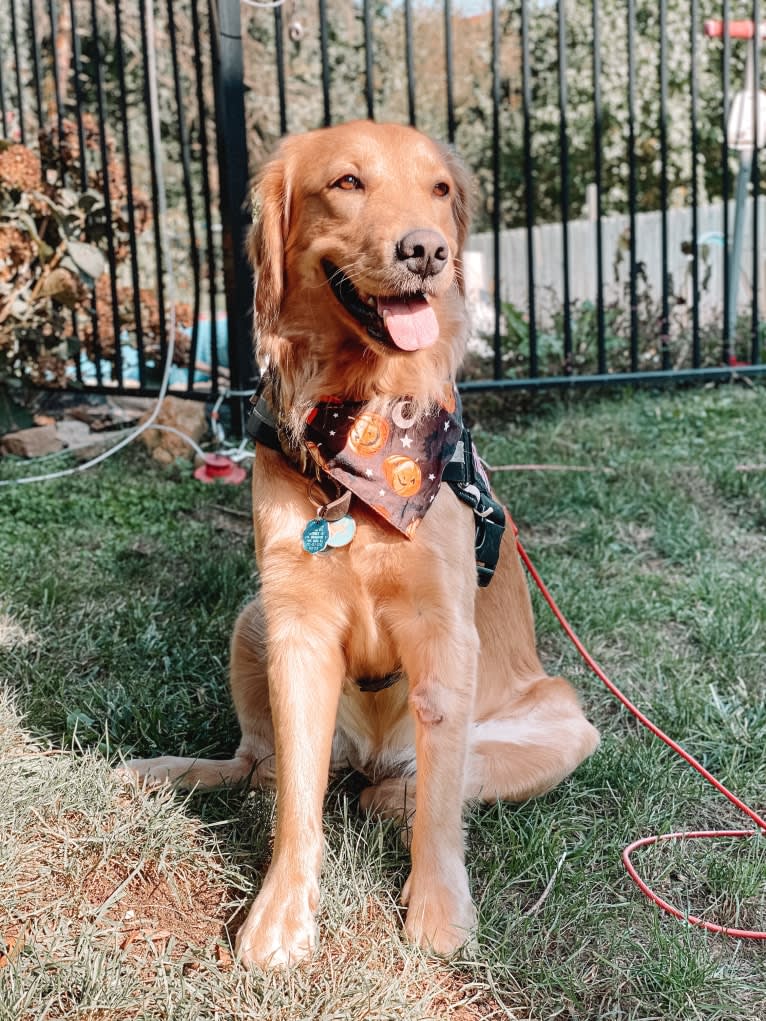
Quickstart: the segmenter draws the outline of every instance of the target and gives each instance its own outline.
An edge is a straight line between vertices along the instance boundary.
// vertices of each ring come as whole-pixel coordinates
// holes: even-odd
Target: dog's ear
[[[253,192],[253,223],[248,240],[248,251],[257,275],[255,294],[255,320],[259,333],[269,332],[275,325],[283,299],[285,284],[284,250],[287,237],[290,199],[286,154],[282,145],[263,167],[257,178]]]

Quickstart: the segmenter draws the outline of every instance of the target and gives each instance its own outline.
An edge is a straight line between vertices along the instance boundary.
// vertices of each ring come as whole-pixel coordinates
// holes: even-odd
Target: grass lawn
[[[312,962],[288,974],[261,976],[232,966],[229,939],[261,880],[268,857],[273,805],[271,794],[233,790],[205,795],[145,794],[116,782],[109,767],[121,754],[230,754],[238,735],[225,684],[228,635],[235,615],[255,590],[247,488],[203,487],[191,479],[188,464],[161,471],[137,448],[89,472],[60,482],[0,489],[0,750],[5,782],[0,813],[0,1021],[56,1019],[356,1019],[495,1018],[577,1021],[604,1019],[766,1019],[765,945],[709,935],[658,913],[630,882],[620,861],[621,849],[635,837],[672,830],[747,826],[747,821],[623,711],[584,668],[537,595],[538,633],[547,667],[573,678],[603,739],[598,753],[554,792],[529,804],[476,807],[467,814],[468,866],[481,917],[477,946],[460,961],[445,963],[415,952],[402,941],[395,900],[408,871],[396,833],[357,814],[358,777],[343,778],[328,793],[320,952]],[[507,472],[494,478],[534,561],[587,646],[635,702],[759,812],[766,811],[766,471],[738,471],[738,464],[766,462],[766,389],[729,386],[711,390],[544,400],[534,414],[505,413],[489,399],[468,402],[480,451],[490,463],[558,463],[598,469],[579,473]],[[727,924],[766,929],[766,839],[649,848],[636,857],[649,883],[680,907]],[[6,478],[29,469],[4,461],[0,473]]]

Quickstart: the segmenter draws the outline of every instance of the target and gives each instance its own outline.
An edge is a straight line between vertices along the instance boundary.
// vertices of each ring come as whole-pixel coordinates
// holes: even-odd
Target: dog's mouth
[[[322,266],[334,295],[347,312],[365,329],[369,336],[380,343],[405,351],[414,351],[424,349],[434,344],[438,338],[439,328],[435,312],[423,292],[393,295],[364,295],[356,289],[347,276],[329,260],[322,260]]]

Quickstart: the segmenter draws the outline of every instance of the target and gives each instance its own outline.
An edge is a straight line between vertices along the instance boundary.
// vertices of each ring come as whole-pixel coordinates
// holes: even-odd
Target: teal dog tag
[[[336,548],[343,547],[349,544],[353,540],[356,530],[356,524],[353,518],[349,515],[345,515],[335,521],[329,522],[329,537],[327,541],[328,546]]]
[[[322,552],[326,549],[330,535],[330,529],[327,521],[321,518],[317,518],[309,521],[306,525],[303,532],[302,541],[303,549],[310,554],[317,554]]]

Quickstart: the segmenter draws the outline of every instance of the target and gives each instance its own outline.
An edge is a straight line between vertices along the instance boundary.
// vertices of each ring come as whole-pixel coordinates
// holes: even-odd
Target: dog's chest
[[[347,558],[348,570],[342,578],[348,618],[345,647],[348,674],[351,679],[385,677],[400,668],[400,655],[394,635],[393,620],[398,608],[407,600],[407,586],[402,584],[400,542],[392,546],[384,543],[366,542],[364,526],[360,523],[358,542]]]
[[[413,539],[409,539],[380,524],[375,515],[352,503],[352,510],[357,520],[357,535],[338,561],[335,579],[345,590],[343,596],[349,615],[349,669],[353,676],[382,676],[398,669],[405,659],[410,623],[416,618],[443,620],[453,615],[457,592],[467,577],[470,587],[474,587],[475,569],[473,561],[471,516],[446,487],[442,487],[425,519],[419,526]]]

